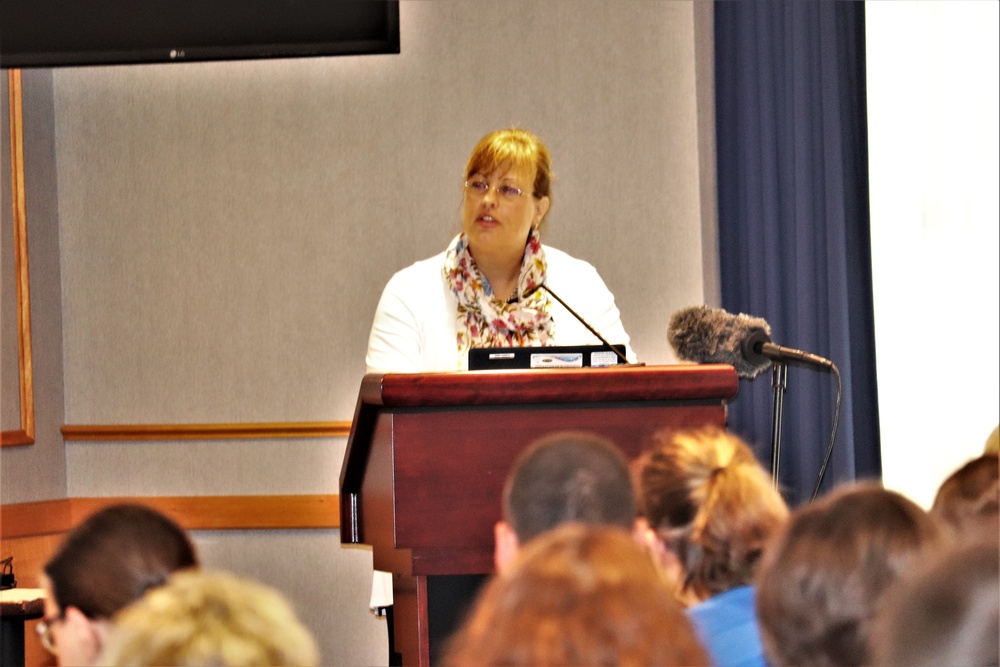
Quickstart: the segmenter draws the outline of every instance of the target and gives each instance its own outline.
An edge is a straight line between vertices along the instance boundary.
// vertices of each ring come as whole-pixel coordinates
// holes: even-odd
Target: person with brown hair
[[[96,512],[73,530],[45,566],[42,584],[46,594],[44,618],[36,628],[45,648],[56,655],[60,665],[91,665],[105,641],[112,616],[150,589],[164,583],[173,572],[198,565],[195,547],[184,531],[168,517],[149,507],[131,504],[111,505]]]
[[[593,433],[578,431],[557,431],[533,441],[516,459],[506,479],[502,497],[502,519],[494,525],[494,564],[497,572],[505,572],[524,544],[555,527],[571,522],[615,526],[631,531],[635,526],[636,506],[627,459],[612,441]],[[483,576],[465,581],[468,590],[449,608],[447,616],[438,615],[436,630],[446,637],[458,624],[487,578]]]
[[[950,475],[939,488],[930,511],[931,515],[939,519],[959,536],[971,533],[988,533],[996,539],[1000,514],[1000,457],[996,454],[984,454],[964,464]]]
[[[922,508],[900,494],[870,482],[841,487],[825,497],[796,509],[778,538],[765,555],[757,582],[757,610],[766,654],[772,665],[861,665],[870,663],[868,648],[873,621],[886,590],[910,569],[919,558],[932,551],[940,542],[940,528]]]
[[[465,623],[449,644],[444,663],[453,667],[501,665],[706,665],[707,659],[681,606],[674,600],[657,567],[628,531],[622,528],[569,523],[544,533],[525,545],[509,568],[489,582]]]
[[[1000,546],[996,539],[962,542],[922,562],[886,594],[886,599],[876,618],[871,647],[872,664],[888,667],[933,667],[956,665],[997,665],[1000,658],[998,631],[1000,624]]]
[[[633,530],[636,514],[636,505],[628,463],[624,455],[611,441],[592,433],[564,431],[553,433],[532,443],[516,460],[504,488],[502,503],[503,518],[494,527],[496,569],[501,572],[513,559],[521,545],[556,526],[572,521],[602,525],[615,525],[627,530]]]
[[[150,592],[118,614],[100,659],[100,664],[110,667],[137,667],[148,665],[239,667],[309,667],[319,664],[318,651],[313,637],[301,622],[286,599],[276,590],[254,581],[219,571],[191,570],[174,574],[166,584]]]
[[[634,463],[641,519],[646,522],[647,544],[680,587],[674,593],[690,605],[688,612],[716,666],[765,664],[754,611],[754,591],[752,584],[766,542],[783,524],[788,514],[787,506],[747,444],[737,437],[715,426],[697,429],[659,432],[654,436],[653,446]]]

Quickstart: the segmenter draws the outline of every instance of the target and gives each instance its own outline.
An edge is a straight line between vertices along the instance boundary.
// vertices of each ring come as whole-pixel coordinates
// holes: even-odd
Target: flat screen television
[[[0,67],[13,68],[99,65],[399,53],[399,0],[0,0]]]

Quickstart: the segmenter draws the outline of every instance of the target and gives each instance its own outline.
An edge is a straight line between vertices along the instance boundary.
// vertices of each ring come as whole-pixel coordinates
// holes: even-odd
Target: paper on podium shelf
[[[371,597],[369,606],[373,610],[393,605],[393,592],[392,573],[376,570],[373,573],[373,581]]]

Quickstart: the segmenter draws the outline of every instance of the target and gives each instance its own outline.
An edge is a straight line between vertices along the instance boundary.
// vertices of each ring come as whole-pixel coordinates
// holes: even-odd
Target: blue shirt
[[[754,607],[755,589],[751,586],[742,586],[712,597],[687,609],[687,613],[694,626],[715,667],[766,667],[767,663],[764,656]]]

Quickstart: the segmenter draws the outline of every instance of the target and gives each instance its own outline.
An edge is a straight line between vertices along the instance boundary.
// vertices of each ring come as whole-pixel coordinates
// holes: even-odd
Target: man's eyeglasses
[[[468,179],[464,184],[466,195],[472,198],[480,198],[486,196],[491,187],[485,180],[478,178]],[[498,183],[493,188],[498,196],[508,202],[514,201],[523,194],[522,190],[514,185],[503,183]]]

